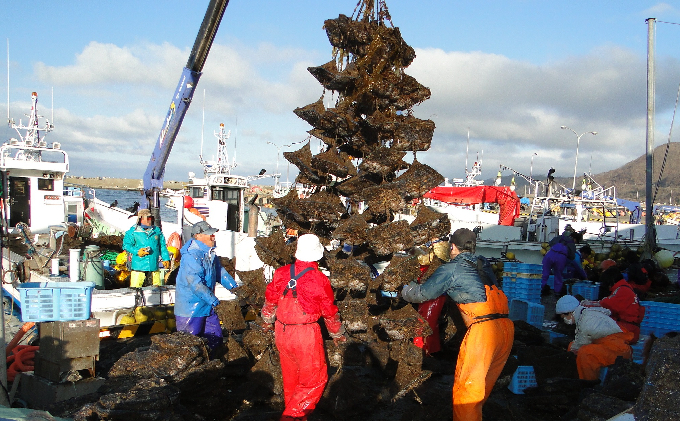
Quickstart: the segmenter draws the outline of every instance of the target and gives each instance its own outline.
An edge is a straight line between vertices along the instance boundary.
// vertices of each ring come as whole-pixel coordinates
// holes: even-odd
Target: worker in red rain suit
[[[285,408],[280,421],[306,420],[308,415],[312,412],[322,395],[328,379],[326,359],[320,327],[317,321],[322,316],[328,331],[335,344],[345,340],[344,332],[329,279],[318,268],[318,262],[323,256],[323,247],[320,243],[318,237],[312,234],[304,234],[297,241],[296,260],[294,264],[283,266],[275,271],[272,282],[266,287],[265,302],[261,314],[266,325],[265,330],[271,330],[274,322],[275,342],[279,352],[283,379]]]
[[[420,336],[413,338],[413,343],[424,351],[428,356],[441,350],[441,343],[438,320],[446,302],[446,295],[442,295],[432,300],[429,300],[418,305],[418,313],[426,320],[432,331],[432,334],[424,337]],[[421,283],[421,278],[435,259],[439,259],[444,262],[450,261],[450,246],[448,240],[448,235],[445,238],[432,240],[429,253],[418,257],[420,265],[421,274],[417,281]]]
[[[608,309],[611,313],[610,317],[616,322],[623,332],[630,332],[634,335],[630,344],[635,344],[639,340],[640,330],[640,326],[645,314],[645,308],[641,305],[638,297],[632,285],[624,279],[622,273],[615,267],[611,267],[603,272],[600,276],[600,281],[604,284],[610,286],[611,295],[598,301],[582,301],[581,305],[585,307],[590,307],[599,306]]]
[[[411,283],[403,287],[402,296],[406,301],[420,303],[447,294],[453,299],[460,311],[467,328],[460,350],[456,366],[453,388],[453,421],[482,421],[482,406],[488,398],[510,354],[514,338],[514,324],[508,317],[508,304],[507,297],[499,288],[490,265],[485,258],[474,254],[476,246],[476,234],[468,229],[462,228],[455,231],[450,238],[451,245],[450,255],[452,260],[436,269],[424,284]]]

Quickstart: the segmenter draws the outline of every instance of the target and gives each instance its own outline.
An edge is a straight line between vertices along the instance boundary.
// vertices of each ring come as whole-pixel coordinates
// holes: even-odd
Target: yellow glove
[[[171,263],[169,260],[167,261],[163,261],[162,263],[164,268],[166,269],[170,269]]]
[[[151,251],[150,248],[151,247],[143,247],[145,248],[140,248],[137,253],[139,257],[143,257],[149,255]]]

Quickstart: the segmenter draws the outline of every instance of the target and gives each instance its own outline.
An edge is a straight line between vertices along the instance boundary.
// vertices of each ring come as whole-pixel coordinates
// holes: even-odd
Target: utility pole
[[[654,54],[655,18],[650,18],[646,20],[648,27],[648,46],[647,69],[647,121],[646,144],[646,207],[645,222],[646,228],[644,253],[647,258],[651,257],[656,246],[656,235],[653,217],[652,180],[654,137],[655,97],[655,59]]]

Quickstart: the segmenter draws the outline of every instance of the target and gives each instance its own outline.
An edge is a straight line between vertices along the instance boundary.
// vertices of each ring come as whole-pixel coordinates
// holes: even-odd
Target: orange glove
[[[151,247],[142,247],[144,248],[140,248],[137,253],[139,257],[143,257],[149,255],[151,251],[150,248]]]
[[[170,269],[171,263],[169,260],[167,261],[163,261],[162,263],[164,268],[166,269]]]

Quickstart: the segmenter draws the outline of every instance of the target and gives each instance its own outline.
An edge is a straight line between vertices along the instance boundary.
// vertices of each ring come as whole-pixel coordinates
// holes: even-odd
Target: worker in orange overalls
[[[510,354],[514,338],[514,324],[508,317],[509,312],[507,298],[498,285],[494,274],[488,261],[483,256],[475,255],[476,241],[476,234],[468,229],[462,228],[455,231],[450,237],[451,248],[450,255],[452,260],[441,266],[422,284],[412,282],[402,288],[402,296],[407,302],[422,303],[448,293],[456,304],[460,311],[467,328],[460,350],[456,366],[453,388],[453,421],[473,421],[482,419],[482,406],[487,399]]]
[[[328,379],[326,358],[320,326],[317,322],[319,318],[323,318],[327,329],[336,346],[341,342],[346,340],[329,279],[318,269],[318,262],[323,256],[324,248],[315,234],[304,234],[297,239],[296,262],[277,269],[265,292],[265,303],[261,312],[265,330],[271,330],[274,323],[275,341],[280,357],[283,381],[285,407],[280,421],[306,420],[308,415],[312,413],[321,397]]]

